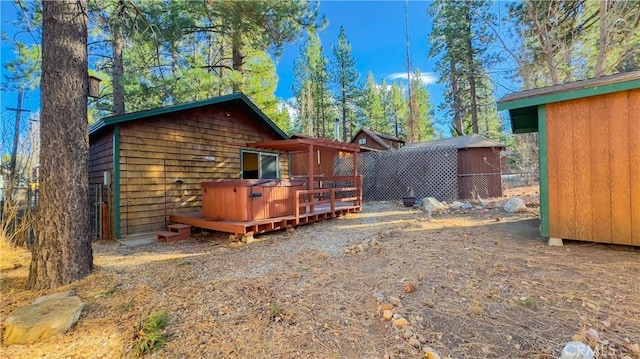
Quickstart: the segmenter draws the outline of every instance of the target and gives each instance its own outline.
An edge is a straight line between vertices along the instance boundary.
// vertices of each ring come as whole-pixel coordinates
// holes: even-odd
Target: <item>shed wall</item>
[[[640,246],[640,89],[583,98],[546,105],[547,120],[549,235],[551,237]]]
[[[485,198],[494,197],[502,197],[501,165],[499,149],[487,147],[481,148],[458,149],[458,198],[463,199],[471,198],[471,192],[475,190],[480,196]]]
[[[333,176],[334,174],[333,164],[334,160],[338,155],[338,151],[334,149],[323,149],[314,151],[314,174],[317,176]],[[291,176],[303,176],[308,174],[308,152],[296,152],[289,155],[290,164],[289,162]],[[320,157],[318,160],[318,154]]]
[[[200,208],[202,203],[201,182],[222,179],[240,178],[240,149],[250,142],[275,140],[279,139],[272,130],[249,118],[246,112],[232,106],[211,106],[120,124],[120,177],[121,189],[120,204],[121,218],[120,227],[122,236],[165,229],[169,214],[193,211]],[[286,159],[281,156],[281,167],[285,168],[282,172],[286,174]],[[216,158],[210,162],[206,157]]]

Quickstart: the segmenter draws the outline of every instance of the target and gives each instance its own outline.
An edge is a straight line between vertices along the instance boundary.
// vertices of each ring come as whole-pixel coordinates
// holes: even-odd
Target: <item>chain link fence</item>
[[[408,195],[409,189],[413,189],[416,198],[434,197],[440,200],[452,201],[456,199],[458,194],[457,173],[457,149],[453,146],[441,147],[415,148],[390,151],[360,153],[358,163],[358,173],[363,176],[363,201],[399,200]],[[336,158],[334,165],[336,175],[347,175],[352,173],[352,163],[350,159]]]

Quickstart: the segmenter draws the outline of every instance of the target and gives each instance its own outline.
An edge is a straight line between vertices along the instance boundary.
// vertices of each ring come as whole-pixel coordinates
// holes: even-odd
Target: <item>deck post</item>
[[[314,178],[314,148],[313,144],[309,144],[308,151],[308,175],[309,179],[308,184],[308,190],[314,190],[314,183],[315,185]],[[310,214],[314,213],[313,198],[314,197],[313,193],[309,193],[308,196]]]
[[[335,214],[335,190],[336,189],[332,188],[330,190],[330,200],[331,216],[333,217]]]

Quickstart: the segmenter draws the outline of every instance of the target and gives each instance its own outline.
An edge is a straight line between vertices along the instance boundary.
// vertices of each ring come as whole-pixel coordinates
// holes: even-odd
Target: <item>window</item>
[[[358,140],[358,144],[361,145],[366,145],[366,138],[361,138]]]
[[[248,151],[241,151],[241,163],[242,179],[274,179],[279,178],[279,158],[278,154]]]

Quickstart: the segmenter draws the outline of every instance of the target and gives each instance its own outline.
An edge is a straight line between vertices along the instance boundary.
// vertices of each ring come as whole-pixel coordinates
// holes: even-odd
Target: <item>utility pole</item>
[[[18,93],[18,99],[17,108],[7,108],[7,110],[16,112],[16,120],[14,134],[13,145],[11,157],[9,165],[10,181],[12,184],[15,179],[15,172],[17,152],[19,137],[21,117],[21,112],[30,112],[30,110],[26,110],[22,108],[23,89],[20,89]]]

